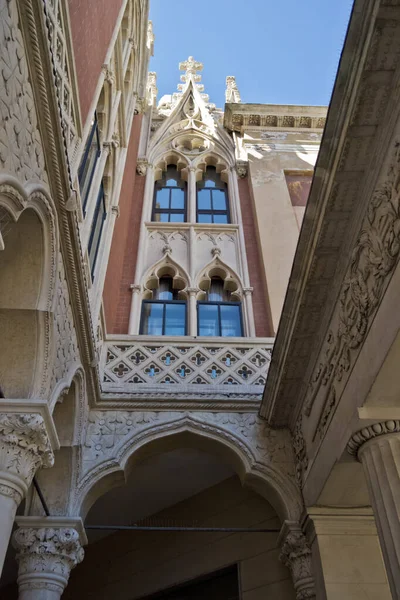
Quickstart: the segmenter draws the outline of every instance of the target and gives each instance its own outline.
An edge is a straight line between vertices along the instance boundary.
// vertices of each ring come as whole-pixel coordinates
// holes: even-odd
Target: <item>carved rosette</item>
[[[26,492],[36,471],[40,468],[51,467],[54,463],[54,457],[43,416],[33,413],[3,413],[0,417],[0,494],[10,496],[19,504]]]
[[[290,570],[296,594],[296,600],[316,600],[315,588],[311,562],[311,550],[304,535],[299,527],[289,530],[283,542],[280,555],[280,559]]]
[[[56,591],[61,595],[67,584],[71,570],[83,560],[84,554],[78,531],[71,527],[47,528],[21,527],[13,534],[12,543],[17,552],[16,558],[19,564],[18,580],[19,592],[32,589],[39,589]]]
[[[388,420],[388,421],[377,423],[364,428],[354,434],[350,439],[347,446],[347,451],[352,455],[358,457],[358,450],[367,442],[378,437],[395,433],[400,433],[400,420]]]

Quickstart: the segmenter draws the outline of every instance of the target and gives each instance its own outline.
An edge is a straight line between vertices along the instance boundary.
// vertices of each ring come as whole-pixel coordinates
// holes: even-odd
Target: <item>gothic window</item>
[[[162,179],[156,182],[155,186],[153,206],[152,221],[163,222],[186,222],[186,184],[181,178],[176,166],[170,164]]]
[[[91,232],[88,245],[88,249],[92,280],[94,277],[94,272],[102,234],[104,224],[106,217],[106,208],[103,184],[101,184],[95,207]]]
[[[202,223],[230,223],[228,201],[227,186],[221,179],[220,174],[217,173],[216,168],[212,166],[208,166],[204,175],[203,180],[197,183],[197,222]]]
[[[94,174],[97,162],[101,152],[100,145],[98,124],[96,112],[95,113],[90,132],[85,147],[78,173],[79,184],[82,202],[83,211],[85,214],[90,189]]]
[[[173,284],[172,277],[160,277],[158,289],[157,287],[153,293],[154,300],[143,300],[141,320],[140,333],[146,335],[167,335],[169,336],[186,335],[186,302],[178,299],[178,291],[173,289]]]
[[[241,302],[232,302],[230,292],[224,288],[224,281],[219,277],[212,277],[206,300],[198,303],[198,336],[205,336],[240,337],[243,335],[241,307]]]

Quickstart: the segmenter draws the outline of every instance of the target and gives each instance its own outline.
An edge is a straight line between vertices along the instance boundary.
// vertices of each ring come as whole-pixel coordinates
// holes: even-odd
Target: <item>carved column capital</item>
[[[22,517],[17,519],[18,528],[13,535],[12,543],[17,552],[17,560],[19,564],[18,581],[19,593],[33,589],[55,591],[61,596],[67,584],[71,570],[84,559],[84,551],[82,545],[87,542],[81,519],[57,518]]]
[[[278,543],[281,543],[281,548],[280,559],[290,570],[296,594],[296,600],[316,600],[316,595],[311,562],[311,549],[303,533],[299,524],[295,522],[285,521],[280,534]]]
[[[243,292],[245,296],[250,295],[252,295],[254,290],[254,288],[252,287],[245,287],[244,289],[243,287]]]
[[[347,445],[347,450],[349,454],[358,457],[359,450],[365,443],[378,437],[395,433],[400,433],[400,420],[389,420],[365,427],[354,434],[350,439]]]
[[[54,455],[43,416],[36,413],[1,413],[0,418],[0,493],[7,496],[13,497],[18,504],[27,490],[37,469],[52,466],[54,462]]]
[[[194,287],[189,287],[188,289],[187,287],[187,292],[189,295],[190,296],[196,296],[199,291],[199,289]]]

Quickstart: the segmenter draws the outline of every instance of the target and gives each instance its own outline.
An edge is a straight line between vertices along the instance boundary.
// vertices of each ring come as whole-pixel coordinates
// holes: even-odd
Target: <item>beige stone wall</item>
[[[257,223],[259,240],[266,277],[274,331],[277,331],[284,299],[288,283],[305,207],[295,205],[289,191],[286,173],[290,172],[292,179],[298,174],[312,173],[319,147],[320,135],[315,133],[295,132],[291,133],[281,132],[258,132],[244,135],[243,143],[249,162],[249,171]]]
[[[198,577],[238,562],[242,600],[284,600],[294,599],[294,592],[289,572],[279,560],[279,550],[277,546],[277,533],[181,533],[122,532],[107,537],[89,546],[83,563],[72,572],[70,582],[62,599],[132,600]],[[253,526],[279,529],[280,524],[272,507],[264,499],[250,491],[242,488],[238,478],[233,477],[157,515],[157,519],[167,519],[204,526],[236,527]]]

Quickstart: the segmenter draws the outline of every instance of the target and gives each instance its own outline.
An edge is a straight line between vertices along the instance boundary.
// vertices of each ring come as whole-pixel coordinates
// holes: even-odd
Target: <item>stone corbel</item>
[[[235,166],[237,174],[239,178],[244,178],[247,176],[248,172],[248,162],[243,160],[237,160],[236,162],[236,166]]]
[[[119,205],[114,205],[111,207],[111,211],[113,215],[115,215],[116,218],[119,218],[120,214],[120,210]]]
[[[46,592],[54,592],[51,597],[55,600],[61,596],[67,584],[71,570],[83,560],[84,554],[83,545],[87,544],[87,539],[81,518],[53,517],[17,517],[16,522],[19,527],[13,535],[12,543],[17,552],[17,560],[19,564],[18,583],[20,598],[23,593],[33,589],[38,590],[37,597],[47,596]]]
[[[146,158],[138,158],[137,161],[136,170],[137,174],[141,176],[145,176],[146,175],[149,164]]]
[[[221,251],[220,247],[216,246],[215,246],[211,249],[211,253],[213,257],[217,257],[221,255]]]
[[[113,72],[107,64],[103,64],[102,66],[102,70],[104,74],[105,81],[106,81],[111,85],[115,83],[115,76]]]
[[[316,600],[316,594],[311,562],[311,549],[301,528],[298,522],[285,521],[283,525],[279,536],[278,543],[281,547],[280,559],[286,567],[290,570],[296,594],[296,600]]]

